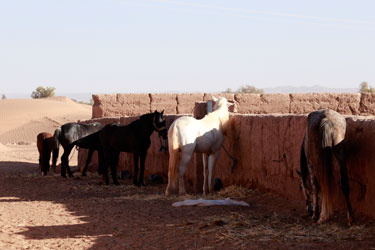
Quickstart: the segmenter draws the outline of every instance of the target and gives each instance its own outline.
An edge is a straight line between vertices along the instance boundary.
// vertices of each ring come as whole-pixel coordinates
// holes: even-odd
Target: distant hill
[[[80,101],[89,103],[92,97],[92,93],[62,93],[57,91],[55,94],[55,96],[65,96],[71,99],[73,99],[77,101]],[[13,99],[26,99],[30,98],[31,100],[31,95],[26,93],[5,93],[6,97],[6,98]]]
[[[317,85],[313,85],[315,86],[302,86],[298,87],[292,86],[282,86],[270,88],[263,88],[264,92],[267,93],[357,93],[359,89],[355,88],[329,88]]]

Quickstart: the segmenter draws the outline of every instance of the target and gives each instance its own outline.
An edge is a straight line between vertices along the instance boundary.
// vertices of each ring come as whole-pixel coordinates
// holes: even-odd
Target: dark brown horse
[[[51,152],[52,154],[57,157],[53,157],[52,168],[54,170],[55,170],[58,151],[54,148],[54,144],[55,144],[54,138],[52,134],[46,132],[42,132],[37,135],[37,146],[39,154],[39,167],[42,173],[42,175],[46,175],[50,168],[50,166]]]
[[[105,183],[107,185],[109,184],[108,173],[108,167],[111,167],[111,173],[114,185],[118,185],[119,183],[117,179],[117,170],[118,160],[120,152],[129,152],[133,153],[134,159],[134,184],[140,186],[144,185],[144,177],[145,161],[148,149],[151,143],[150,136],[154,131],[158,131],[160,137],[166,142],[167,136],[166,122],[162,112],[155,112],[142,115],[139,119],[134,121],[128,125],[110,124],[105,126],[99,133],[100,144],[103,150],[105,166],[102,170]],[[138,177],[138,163],[140,163],[139,179]]]
[[[346,121],[344,117],[335,111],[327,109],[312,112],[308,116],[307,126],[305,136],[301,148],[300,171],[297,172],[301,178],[301,185],[306,201],[306,208],[314,220],[318,220],[318,223],[325,223],[333,213],[332,203],[335,187],[335,183],[333,171],[333,159],[335,158],[339,166],[341,179],[341,188],[346,200],[348,225],[350,225],[353,217],[353,213],[349,195],[350,190],[346,164],[346,155],[344,144],[346,129]],[[319,192],[322,197],[321,204],[321,211],[319,211]]]

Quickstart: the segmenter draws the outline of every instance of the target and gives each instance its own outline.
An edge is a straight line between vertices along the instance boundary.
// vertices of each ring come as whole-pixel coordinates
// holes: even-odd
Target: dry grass
[[[318,225],[300,217],[292,216],[282,216],[275,214],[272,216],[261,216],[254,214],[233,213],[223,218],[215,216],[205,218],[201,223],[202,233],[215,233],[218,239],[224,239],[239,240],[252,238],[261,241],[281,240],[285,241],[289,240],[298,241],[309,241],[332,242],[346,240],[362,240],[374,237],[375,227],[373,224],[366,224],[349,227],[335,222],[331,222],[323,225]]]
[[[375,238],[375,224],[371,222],[357,222],[357,225],[349,227],[346,225],[346,221],[343,216],[339,215],[333,216],[328,223],[321,225],[314,222],[305,214],[300,214],[296,212],[286,213],[288,212],[279,213],[268,211],[264,211],[260,213],[251,208],[245,212],[232,212],[224,216],[212,216],[203,218],[199,221],[190,221],[180,226],[198,225],[201,231],[203,236],[211,237],[212,234],[216,235],[217,241],[225,241],[227,240],[238,241],[240,246],[241,241],[252,239],[259,241],[293,241],[310,242],[314,241],[325,242],[346,241],[344,240],[358,241]],[[219,199],[228,197],[236,199],[248,199],[263,200],[272,199],[272,195],[262,194],[256,191],[248,189],[242,187],[230,186],[217,193],[209,195],[203,198],[210,199]],[[179,200],[188,198],[193,199],[201,198],[201,196],[190,196],[179,197]]]
[[[221,190],[215,195],[213,196],[220,197],[224,197],[224,198],[228,197],[232,198],[241,199],[245,198],[251,194],[252,190],[248,189],[243,187],[237,186],[232,185]]]

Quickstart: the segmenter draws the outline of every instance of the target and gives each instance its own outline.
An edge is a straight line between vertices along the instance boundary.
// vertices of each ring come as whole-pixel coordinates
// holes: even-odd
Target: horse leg
[[[71,171],[69,164],[69,156],[71,152],[72,148],[73,150],[74,145],[69,145],[69,149],[67,154],[66,157],[66,167],[65,165],[68,174],[70,178],[71,177],[74,177]],[[64,153],[65,155],[65,152]]]
[[[119,159],[119,156],[120,152],[116,152],[115,154],[114,152],[112,159],[113,157],[113,163],[111,165],[111,173],[114,186],[115,185],[119,185],[119,183],[117,179],[117,167]]]
[[[82,172],[82,176],[86,176],[86,171],[87,173],[88,166],[91,160],[94,150],[95,149],[90,148],[88,154],[88,155],[85,166]]]
[[[140,183],[138,181],[138,164],[139,154],[136,152],[133,153],[134,170],[133,184],[137,186],[140,186]]]
[[[103,162],[105,163],[102,169],[102,174],[103,184],[108,185],[109,185],[108,170],[109,167],[111,167],[112,161],[111,156],[112,158],[112,156],[111,152],[106,151],[104,152],[103,153]]]
[[[140,167],[139,182],[138,182],[140,186],[145,186],[144,181],[144,175],[145,165],[145,161],[147,154],[147,149],[145,152],[141,152],[140,155]]]
[[[69,159],[68,158],[71,151],[73,147],[74,146],[69,145],[68,146],[64,148],[64,152],[62,156],[61,157],[61,176],[64,178],[66,178],[66,168],[69,169],[68,171],[70,171],[69,167],[68,164]]]
[[[312,188],[311,193],[312,191],[312,211],[313,209],[312,218],[314,220],[318,220],[320,215],[319,208],[319,203],[318,199],[319,199],[318,195],[319,189],[318,184],[313,168],[314,168],[312,164],[310,163],[309,162],[308,166],[310,181]]]
[[[45,149],[48,150],[44,152],[44,166],[43,175],[46,176],[50,168],[51,152],[51,150],[47,149],[49,150]],[[46,142],[46,147],[48,147],[47,144]]]
[[[42,155],[40,153],[39,158],[39,170],[42,171],[43,169],[42,165],[43,163],[42,159]]]
[[[219,154],[219,151],[218,151],[213,154],[210,155],[208,159],[208,172],[209,170],[208,179],[208,187],[209,192],[213,193],[213,175],[215,168],[215,164]]]
[[[180,160],[180,162],[178,171],[179,185],[179,194],[182,195],[186,194],[186,191],[184,183],[184,174],[186,170],[186,168],[189,163],[193,152],[189,150],[182,152],[181,162]]]
[[[209,190],[208,187],[208,167],[207,158],[207,154],[203,153],[202,155],[203,165],[203,173],[204,177],[203,186],[203,194],[206,195],[207,195]]]
[[[103,172],[103,167],[105,166],[104,157],[103,151],[100,147],[98,150],[98,158],[99,164],[98,169],[98,173],[100,176]]]
[[[348,225],[350,226],[352,222],[353,218],[353,212],[351,204],[349,195],[350,191],[349,179],[348,176],[346,164],[345,153],[341,148],[340,150],[341,145],[339,145],[335,152],[336,159],[338,160],[340,168],[341,186],[346,202],[347,209],[347,213]]]

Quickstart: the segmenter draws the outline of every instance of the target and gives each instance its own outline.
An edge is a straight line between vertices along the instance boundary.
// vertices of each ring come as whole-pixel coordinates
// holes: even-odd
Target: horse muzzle
[[[160,147],[159,152],[162,152],[164,149],[164,151],[168,151],[168,142],[167,138],[162,138],[161,136],[159,137],[160,141]]]

